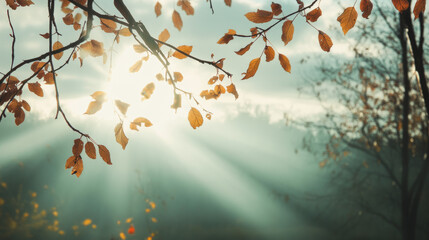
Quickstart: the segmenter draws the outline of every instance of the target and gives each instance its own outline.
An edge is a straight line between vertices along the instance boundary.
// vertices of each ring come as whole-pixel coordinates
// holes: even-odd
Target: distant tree
[[[427,225],[429,220],[427,215],[428,209],[429,193],[427,189],[429,165],[428,155],[429,147],[429,139],[426,76],[424,70],[428,65],[427,56],[428,45],[424,43],[424,17],[419,19],[419,36],[414,33],[414,23],[409,10],[399,13],[394,13],[376,4],[376,11],[371,20],[363,24],[359,24],[353,58],[332,64],[321,64],[320,69],[321,78],[314,78],[311,89],[325,108],[327,113],[320,121],[306,123],[330,135],[323,154],[326,158],[319,163],[320,167],[332,169],[332,184],[336,187],[338,194],[335,198],[339,205],[347,207],[353,206],[362,211],[356,211],[355,217],[363,213],[377,218],[396,229],[401,235],[403,240],[413,240],[424,235],[428,237]],[[304,147],[315,150],[306,139]]]

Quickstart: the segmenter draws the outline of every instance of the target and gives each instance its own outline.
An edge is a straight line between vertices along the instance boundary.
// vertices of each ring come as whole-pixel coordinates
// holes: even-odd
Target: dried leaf
[[[227,92],[233,94],[235,97],[236,100],[239,96],[238,92],[237,92],[234,84],[230,84],[232,85],[227,86]]]
[[[89,158],[94,159],[96,159],[96,151],[95,147],[93,143],[88,141],[85,145],[85,152]]]
[[[72,13],[68,13],[64,18],[63,16],[63,20],[66,25],[70,25],[74,24],[74,19]]]
[[[247,70],[244,77],[243,76],[242,80],[247,79],[254,76],[256,73],[258,69],[260,62],[261,59],[260,58],[256,58],[252,60],[250,62]]]
[[[263,10],[259,10],[258,8],[257,12],[250,12],[245,14],[245,17],[250,21],[256,23],[263,23],[271,21],[273,17],[273,12]]]
[[[188,119],[191,126],[195,129],[203,124],[203,118],[201,114],[197,109],[192,107],[188,114]]]
[[[128,139],[125,135],[123,130],[123,126],[122,123],[118,123],[120,124],[117,124],[114,131],[115,131],[115,133],[116,141],[121,145],[123,149],[125,149],[127,144],[128,144]]]
[[[111,33],[115,32],[117,25],[113,20],[100,18],[101,29],[105,32],[107,33]]]
[[[102,107],[102,102],[98,101],[93,101],[91,102],[90,102],[86,111],[84,114],[93,114],[99,111]]]
[[[68,169],[74,166],[76,161],[76,157],[74,155],[70,157],[66,160],[65,169]]]
[[[319,31],[318,40],[319,38],[319,43],[323,51],[329,52],[331,48],[333,45],[331,38],[325,33],[321,31]]]
[[[236,33],[236,31],[232,29],[229,29],[228,33],[226,33],[223,37],[219,39],[217,43],[220,44],[228,44],[229,42],[229,41],[233,40],[234,36]]]
[[[231,6],[232,1],[230,0],[224,0],[225,5],[229,6],[230,8]]]
[[[49,72],[50,73],[46,73],[44,76],[44,83],[48,85],[51,85],[55,83],[54,80],[53,73]]]
[[[41,36],[46,39],[49,39],[50,35],[49,33],[44,33],[46,34],[38,34]]]
[[[140,53],[146,52],[147,50],[147,49],[139,44],[134,44],[133,47],[135,52]]]
[[[288,21],[285,21],[282,27],[282,34],[281,38],[285,45],[287,45],[293,38],[294,29],[293,22],[290,20],[286,20]]]
[[[139,60],[134,64],[130,67],[129,71],[133,73],[138,72],[140,69],[142,65],[142,61],[141,59]]]
[[[194,15],[194,9],[189,1],[190,0],[178,0],[177,5],[177,6],[181,6],[182,10],[186,12],[187,15]]]
[[[63,46],[59,41],[56,41],[53,45],[52,49],[54,50],[52,51],[55,51],[64,47]],[[63,55],[63,52],[58,52],[60,53],[57,53],[53,55],[55,59],[59,60]]]
[[[23,123],[25,119],[25,113],[22,109],[22,108],[19,107],[15,109],[14,114],[15,119],[15,123],[18,127],[21,123]]]
[[[320,8],[319,7],[313,10],[308,13],[307,12],[306,19],[306,20],[312,22],[316,22],[318,19],[322,14],[322,12]]]
[[[153,125],[152,124],[148,119],[141,117],[139,117],[135,119],[134,118],[133,122],[130,123],[130,129],[138,131],[138,130],[137,126],[141,126],[141,125],[143,122],[145,127],[149,127]]]
[[[126,37],[131,36],[132,34],[130,30],[128,29],[130,28],[121,28],[123,29],[119,30],[119,35]]]
[[[266,46],[264,50],[264,53],[266,57],[266,62],[269,62],[273,60],[275,56],[275,52],[273,48],[270,46]]]
[[[344,35],[352,28],[353,28],[356,22],[358,16],[357,12],[354,7],[348,7],[350,8],[346,8],[342,14],[337,18],[337,21],[340,22]]]
[[[291,71],[291,67],[290,63],[288,59],[285,55],[281,54],[279,54],[279,59],[280,63],[284,70],[290,73]]]
[[[162,5],[158,2],[155,4],[155,10],[154,10],[157,18],[158,17],[162,14],[161,13]]]
[[[90,96],[95,100],[102,103],[103,102],[107,101],[107,94],[103,91],[97,91],[95,92],[91,95]]]
[[[120,232],[119,236],[121,240],[126,240],[126,235],[122,232]]]
[[[215,86],[214,91],[215,94],[218,95],[224,94],[226,91],[224,87],[221,85],[219,84]]]
[[[98,145],[99,150],[99,154],[102,158],[107,164],[112,165],[111,161],[110,154],[109,150],[103,145]]]
[[[83,171],[83,162],[81,157],[76,157],[76,161],[74,166],[73,167],[72,171],[72,175],[76,174],[77,177],[81,177],[80,176]]]
[[[123,115],[126,115],[127,110],[130,105],[127,103],[123,102],[119,100],[115,100],[115,104],[116,106]]]
[[[80,139],[75,139],[74,142],[74,144],[72,148],[72,152],[74,156],[78,157],[81,153],[83,149],[83,141]]]
[[[30,112],[31,110],[31,108],[29,104],[24,100],[21,101],[22,106],[26,111]]]
[[[102,56],[104,52],[103,43],[96,40],[89,40],[91,41],[87,41],[87,42],[80,45],[81,53],[81,57],[86,57],[88,54],[92,56],[93,57]]]
[[[282,13],[282,9],[281,5],[276,3],[272,2],[271,7],[273,14],[276,16],[280,15]]]
[[[87,226],[91,224],[92,222],[92,220],[88,218],[89,219],[85,219],[82,223],[82,225]]]
[[[180,45],[177,49],[189,55],[192,51],[193,47],[192,46],[182,45],[181,47]],[[173,53],[173,57],[175,57],[179,59],[183,59],[187,57],[187,56],[180,52],[176,51]]]
[[[132,235],[133,234],[135,233],[135,229],[133,225],[131,224],[129,228],[128,229],[128,234]]]
[[[181,82],[183,79],[183,75],[179,72],[175,72],[173,73],[174,81],[177,82]]]
[[[170,38],[170,34],[168,30],[166,29],[164,29],[160,34],[158,37],[158,40],[164,42],[165,42]],[[160,43],[158,43],[159,47],[160,47],[163,45]]]
[[[43,97],[44,96],[43,91],[41,87],[40,83],[36,82],[37,83],[28,83],[28,87],[29,91],[33,92],[35,94],[40,97]]]
[[[417,0],[417,1],[414,8],[413,12],[415,16],[415,20],[416,18],[417,20],[421,13],[424,13],[426,4],[426,0]]]
[[[142,101],[146,99],[149,99],[153,93],[155,89],[155,85],[152,81],[151,83],[147,84],[143,89],[141,93],[142,97]]]
[[[409,1],[407,0],[392,0],[392,2],[396,9],[400,12],[404,11],[404,10],[408,9],[409,5]]]
[[[181,31],[183,24],[182,20],[179,13],[175,10],[174,9],[172,16],[172,20],[175,27],[180,31]]]
[[[360,5],[360,9],[362,12],[362,17],[369,19],[368,18],[368,17],[371,13],[373,8],[373,4],[372,4],[371,0],[361,0]]]
[[[31,66],[31,70],[34,72],[36,72],[43,68],[43,67],[45,63],[46,62],[42,62],[36,61],[34,62],[33,62]]]
[[[174,101],[172,105],[171,104],[171,108],[175,109],[177,111],[178,108],[181,108],[181,95],[176,93],[175,93],[174,97]]]
[[[252,46],[253,42],[250,43],[244,47],[237,51],[235,51],[236,54],[241,55],[245,54],[250,48]]]

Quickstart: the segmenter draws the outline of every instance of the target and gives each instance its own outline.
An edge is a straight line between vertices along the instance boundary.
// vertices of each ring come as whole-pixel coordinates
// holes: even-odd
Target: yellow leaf
[[[126,235],[122,232],[121,231],[119,235],[120,239],[125,240],[126,240]]]
[[[279,54],[279,59],[280,63],[284,70],[290,73],[291,71],[291,67],[290,63],[288,59],[285,55],[281,54]]]
[[[74,22],[73,14],[69,13],[64,17],[63,16],[63,20],[66,25],[72,25]]]
[[[125,222],[128,223],[129,223],[134,219],[132,218],[127,218]]]
[[[95,92],[91,95],[90,95],[95,101],[103,103],[102,102],[108,101],[107,100],[107,94],[105,92],[101,91],[97,91]]]
[[[287,45],[293,38],[294,29],[293,22],[290,20],[286,20],[288,21],[285,21],[282,27],[282,34],[281,38],[285,45]]]
[[[92,228],[95,229],[98,227],[94,224],[92,224]]]
[[[237,51],[235,51],[236,54],[241,55],[245,54],[250,48],[252,46],[253,42],[250,43],[244,47]]]
[[[234,84],[230,84],[232,85],[227,86],[227,92],[232,94],[236,97],[234,98],[237,99],[239,95],[238,96],[238,92],[237,92]]]
[[[89,219],[86,219],[81,223],[85,226],[87,226],[91,224],[92,222],[92,220],[88,218]]]
[[[46,73],[44,76],[44,83],[48,85],[51,85],[55,83],[54,80],[53,73],[49,72],[50,73]]]
[[[115,132],[116,141],[121,145],[123,149],[125,149],[127,144],[128,144],[128,139],[125,135],[123,130],[123,126],[122,123],[118,123],[120,124],[117,124],[114,130]]]
[[[247,70],[244,77],[243,76],[242,80],[247,79],[254,76],[256,73],[258,69],[260,62],[261,59],[260,58],[256,58],[252,60],[250,62]]]
[[[271,21],[273,17],[273,13],[269,11],[261,10],[258,9],[257,12],[250,12],[245,14],[245,17],[250,21],[256,23],[263,23]]]
[[[155,7],[155,11],[156,17],[160,16],[161,14],[162,5],[158,2],[156,2]]]
[[[72,148],[72,152],[74,156],[78,157],[81,153],[83,149],[83,141],[80,139],[75,139],[74,142],[74,144]]]
[[[135,64],[130,67],[129,71],[133,73],[136,72],[138,72],[140,69],[142,65],[142,60],[138,60]]]
[[[192,107],[188,114],[188,119],[191,126],[195,129],[203,124],[203,119],[201,113],[197,109]]]
[[[185,11],[187,15],[194,15],[194,8],[192,7],[190,2],[188,1],[190,0],[180,0],[177,2],[177,6],[181,6],[183,11]]]
[[[319,7],[315,9],[314,9],[308,13],[307,12],[306,19],[306,20],[312,22],[316,22],[318,19],[322,14],[322,12],[320,8]]]
[[[91,102],[90,102],[88,107],[85,113],[83,114],[93,114],[97,112],[101,109],[102,105],[102,102],[98,101],[93,101]]]
[[[130,105],[126,103],[119,100],[115,100],[115,104],[116,106],[123,115],[126,115],[127,110]]]
[[[275,57],[275,53],[274,49],[270,46],[266,46],[264,50],[264,53],[266,57],[266,62],[268,62],[272,61]]]
[[[409,1],[407,0],[392,0],[392,2],[396,9],[400,12],[404,11],[404,10],[408,9],[409,5]]]
[[[172,15],[172,20],[175,27],[176,27],[180,32],[183,25],[183,23],[179,13],[175,10],[174,11]]]
[[[81,53],[81,57],[86,57],[88,54],[93,57],[103,56],[104,52],[103,43],[95,40],[89,40],[91,41],[87,41],[87,42],[80,45]]]
[[[173,53],[173,57],[179,58],[178,59],[184,59],[184,58],[188,57],[185,55],[186,54],[189,55],[192,51],[193,48],[192,46],[183,45],[178,47],[177,49],[180,50],[181,52],[178,51],[176,51]],[[183,52],[182,54],[181,52]],[[184,52],[185,54],[183,54]]]
[[[41,87],[40,83],[36,82],[37,83],[28,83],[28,89],[35,94],[40,97],[43,97],[44,96],[43,91]]]
[[[135,119],[134,118],[133,122],[130,123],[130,129],[138,131],[137,126],[141,126],[141,125],[143,122],[145,127],[149,127],[153,125],[152,124],[148,119],[141,117],[139,117]]]
[[[151,218],[152,222],[157,223],[157,219],[153,217]]]
[[[102,158],[108,165],[112,165],[111,161],[110,154],[109,150],[103,145],[98,145],[99,149],[99,154]]]
[[[152,82],[148,84],[143,88],[143,89],[141,93],[142,97],[142,101],[146,99],[149,99],[153,93],[155,89],[155,86],[153,82]]]
[[[88,157],[92,159],[96,159],[96,151],[95,147],[93,143],[88,141],[85,145],[85,151]]]
[[[358,16],[357,12],[354,7],[348,7],[350,8],[346,8],[342,14],[337,18],[337,21],[340,22],[344,35],[352,28],[353,28],[356,22]]]
[[[321,31],[319,31],[319,33],[318,37],[319,43],[323,51],[329,52],[331,48],[333,45],[331,38],[325,33]]]
[[[131,36],[132,34],[130,30],[128,29],[130,28],[122,28],[119,32],[120,35],[126,37]]]
[[[152,209],[155,209],[156,205],[152,200],[150,203],[149,201],[149,205],[150,205]]]
[[[62,42],[57,41],[53,44],[52,50],[53,48],[53,51],[55,51],[64,47],[63,46],[61,43]],[[54,58],[58,60],[63,56],[63,51],[60,52],[55,54],[54,53]]]
[[[166,29],[164,29],[160,34],[158,37],[158,40],[164,42],[165,42],[170,38],[170,34],[168,30]],[[159,47],[163,46],[161,45],[163,44],[159,43]]]

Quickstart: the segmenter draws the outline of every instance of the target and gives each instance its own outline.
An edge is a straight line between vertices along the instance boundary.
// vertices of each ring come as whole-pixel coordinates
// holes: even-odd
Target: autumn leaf
[[[209,85],[212,85],[219,79],[218,76],[214,76],[210,78],[208,82]]]
[[[128,144],[128,139],[125,135],[123,129],[123,125],[124,124],[120,123],[118,124],[117,124],[114,130],[115,132],[116,141],[121,145],[123,149],[125,149],[127,144]]]
[[[372,4],[371,0],[361,0],[360,5],[360,9],[362,12],[362,17],[363,17],[367,19],[368,19],[368,18],[372,11],[373,7],[373,2]]]
[[[271,7],[273,14],[276,16],[280,15],[282,13],[282,9],[281,5],[276,3],[272,2]]]
[[[234,84],[229,84],[231,85],[227,86],[227,92],[232,94],[235,96],[235,100],[236,99],[239,97],[238,92],[237,92]]]
[[[96,159],[96,151],[95,147],[93,143],[88,141],[85,145],[85,152],[88,157],[92,159]]]
[[[123,115],[126,115],[126,113],[128,109],[129,106],[131,106],[127,103],[123,102],[119,100],[115,100],[115,104],[116,106]]]
[[[49,72],[50,73],[46,73],[44,76],[44,83],[48,85],[51,85],[55,83],[54,80],[53,73]]]
[[[29,83],[28,86],[29,91],[33,92],[35,94],[40,97],[43,97],[44,96],[43,91],[41,87],[40,83],[36,82],[37,83]]]
[[[78,157],[81,153],[83,149],[83,141],[80,139],[75,139],[74,142],[74,144],[72,148],[72,152],[74,156]]]
[[[53,45],[52,49],[54,50],[52,51],[55,51],[64,47],[63,46],[59,41],[56,41]],[[63,55],[63,52],[58,52],[60,53],[57,53],[53,55],[55,59],[59,60]]]
[[[119,236],[121,240],[126,240],[126,235],[122,232],[120,232]]]
[[[143,89],[141,93],[142,97],[143,96],[142,100],[149,99],[153,93],[155,89],[155,86],[153,82],[152,82],[148,84],[143,88]]]
[[[250,48],[252,46],[253,42],[250,43],[244,47],[237,51],[235,51],[236,54],[241,55],[245,54]]]
[[[15,121],[15,123],[18,127],[23,121],[24,123],[25,117],[25,112],[19,107],[17,108],[16,109],[14,113]]]
[[[273,60],[275,56],[275,52],[273,48],[270,46],[266,46],[264,49],[264,53],[266,57],[266,62],[269,62]]]
[[[46,34],[38,34],[41,36],[46,39],[49,39],[50,35],[49,33],[44,33]]]
[[[129,228],[128,229],[128,234],[132,235],[133,234],[135,233],[135,229],[133,225],[131,224]]]
[[[176,93],[174,95],[174,101],[172,105],[171,104],[171,108],[175,109],[177,113],[177,109],[180,108],[181,108],[181,95]]]
[[[168,30],[166,29],[164,29],[160,34],[158,37],[158,40],[164,42],[165,42],[170,38],[170,34]],[[163,46],[162,45],[162,43],[158,43],[159,47]]]
[[[63,22],[67,25],[72,25],[74,23],[74,19],[72,14],[70,13],[68,14],[64,17],[63,18]]]
[[[192,107],[188,114],[188,119],[191,126],[195,129],[203,124],[203,119],[201,113],[197,109]]]
[[[183,24],[182,20],[179,13],[175,10],[174,9],[172,16],[172,20],[175,27],[180,31],[181,31]]]
[[[131,36],[132,34],[130,30],[128,29],[130,28],[121,28],[123,29],[119,30],[119,35],[126,37]]]
[[[177,49],[189,55],[192,51],[193,47],[192,46],[182,45],[183,46],[179,46]],[[173,57],[175,57],[179,59],[183,59],[187,57],[187,56],[180,52],[176,50],[173,54]]]
[[[181,6],[182,10],[186,12],[187,15],[194,15],[194,8],[192,7],[190,2],[188,1],[190,0],[178,0],[177,5],[177,6]]]
[[[87,226],[91,224],[92,222],[92,220],[88,218],[89,219],[85,219],[82,223],[82,225]]]
[[[93,99],[99,102],[103,102],[107,101],[107,94],[105,92],[101,91],[98,91],[94,92],[94,93],[90,95]]]
[[[134,118],[133,122],[130,123],[130,129],[137,131],[138,131],[137,125],[138,126],[140,127],[142,123],[143,123],[145,127],[149,127],[153,125],[152,124],[148,119],[141,117],[139,117],[135,119]]]
[[[312,22],[316,22],[318,19],[322,14],[322,12],[320,8],[319,7],[313,10],[308,13],[307,12],[306,19],[306,20]]]
[[[320,162],[319,161],[319,166],[320,168],[324,168],[325,167],[327,163],[327,159],[324,160]]]
[[[234,36],[236,33],[236,31],[232,29],[229,29],[229,30],[223,37],[219,39],[217,43],[220,44],[228,44],[229,42],[229,41],[233,40]]]
[[[29,104],[24,100],[21,101],[22,106],[26,111],[30,112],[31,110],[31,108]]]
[[[319,33],[318,37],[319,43],[323,51],[329,52],[331,48],[333,45],[331,38],[325,33],[321,31],[319,31]]]
[[[281,38],[285,45],[287,45],[293,38],[294,29],[293,22],[290,20],[286,20],[288,21],[285,21],[282,27],[282,34]]]
[[[147,49],[141,45],[139,44],[134,44],[133,47],[134,51],[138,53],[142,53],[147,51]]]
[[[408,9],[409,5],[409,1],[407,0],[392,0],[392,2],[396,9],[400,12],[404,11],[404,10]]]
[[[89,54],[90,56],[95,57],[102,56],[104,52],[104,50],[103,43],[96,40],[90,40],[85,43],[80,45],[81,53],[81,57],[85,57]]]
[[[32,63],[31,67],[30,67],[33,72],[36,72],[43,68],[43,67],[45,63],[46,62],[42,62],[36,61]]]
[[[216,95],[220,95],[225,93],[226,91],[224,87],[220,84],[219,84],[215,86],[214,91]]]
[[[76,158],[77,157],[73,155],[73,156],[70,157],[66,160],[65,169],[68,169],[74,166],[75,164]]]
[[[232,1],[230,0],[224,0],[225,5],[229,6],[230,8],[231,6]]]
[[[114,20],[100,18],[100,20],[101,28],[104,32],[109,33],[115,32],[115,30],[117,26],[116,22],[112,21]]]
[[[346,8],[342,14],[337,18],[337,21],[340,22],[344,35],[352,28],[353,28],[356,22],[357,18],[358,17],[357,12],[354,7],[348,7],[350,8]]]
[[[99,154],[102,158],[108,165],[112,165],[111,161],[110,154],[109,150],[103,145],[98,145],[99,150]]]
[[[249,12],[245,14],[245,17],[250,21],[254,23],[263,23],[271,21],[273,17],[273,12],[263,10],[259,10],[258,8],[257,12]]]
[[[161,13],[162,5],[158,2],[156,2],[155,6],[155,10],[154,10],[157,18],[158,17],[162,14]]]
[[[140,69],[142,65],[142,61],[141,59],[139,60],[130,67],[129,71],[132,73],[138,72]]]
[[[177,82],[181,82],[183,79],[183,75],[179,72],[175,72],[173,73],[174,81]]]
[[[279,59],[280,63],[284,70],[290,73],[291,71],[291,67],[290,63],[288,59],[285,55],[281,54],[279,54]]]
[[[76,157],[75,165],[73,166],[72,171],[72,175],[76,174],[77,177],[81,177],[80,176],[83,171],[83,162],[81,157]]]
[[[90,102],[86,111],[84,114],[93,114],[97,112],[101,109],[102,105],[102,102],[97,101],[94,101]]]
[[[417,0],[416,4],[415,4],[413,12],[415,16],[415,20],[416,19],[420,16],[420,13],[422,13],[425,11],[426,1],[426,0]]]
[[[242,80],[247,79],[254,76],[256,73],[258,69],[260,62],[261,59],[260,58],[256,58],[252,60],[250,62],[247,70],[244,77],[243,76]]]

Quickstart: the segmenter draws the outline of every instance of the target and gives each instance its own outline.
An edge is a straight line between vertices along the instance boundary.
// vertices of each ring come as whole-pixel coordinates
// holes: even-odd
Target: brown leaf
[[[270,46],[266,46],[264,50],[264,53],[266,57],[266,62],[269,62],[273,60],[275,56],[275,52],[273,48]]]
[[[36,82],[37,83],[29,83],[28,86],[29,91],[33,92],[35,94],[40,97],[43,97],[44,96],[43,91],[41,87],[40,83]]]
[[[286,20],[288,21],[285,21],[282,27],[282,34],[281,38],[285,45],[287,45],[293,38],[294,29],[293,22],[290,20]]]
[[[152,124],[148,119],[141,117],[139,117],[135,119],[134,118],[133,122],[130,123],[130,129],[138,131],[138,130],[137,126],[141,126],[142,122],[143,123],[145,127],[149,127],[153,125]]]
[[[99,150],[99,154],[102,158],[108,165],[112,165],[111,161],[110,154],[109,150],[103,145],[98,145]]]
[[[130,105],[127,103],[123,102],[119,100],[115,100],[115,104],[116,106],[123,115],[126,115],[127,110]]]
[[[115,133],[116,141],[121,145],[123,149],[125,149],[127,144],[128,144],[128,139],[125,135],[123,130],[123,126],[122,123],[118,123],[120,124],[117,124],[114,131],[115,131]]]
[[[126,37],[131,36],[132,34],[130,30],[128,29],[130,28],[121,28],[123,29],[119,30],[119,35]]]
[[[23,108],[28,112],[32,111],[31,110],[31,108],[27,101],[23,100],[21,102]]]
[[[66,25],[70,25],[74,24],[74,19],[72,13],[67,14],[64,18],[63,16],[63,20]]]
[[[251,28],[250,31],[252,35],[252,38],[256,38],[258,33],[258,29],[255,27],[253,28]]]
[[[77,158],[75,162],[75,166],[74,164],[72,171],[72,175],[76,174],[77,177],[81,177],[80,176],[83,171],[83,162],[81,157],[75,157]]]
[[[49,39],[50,35],[49,33],[44,33],[46,34],[38,34],[41,36],[45,38],[45,39]]]
[[[183,79],[183,75],[179,72],[174,72],[173,75],[174,75],[173,78],[174,76],[174,81],[177,82],[181,82]]]
[[[291,71],[291,67],[290,63],[288,59],[285,55],[281,54],[279,54],[279,59],[280,63],[284,70],[290,73]]]
[[[171,108],[175,109],[177,111],[178,108],[181,108],[181,95],[176,93],[174,95],[174,101],[172,105],[171,104]]]
[[[158,37],[158,40],[164,42],[165,42],[170,38],[170,34],[168,30],[166,29],[164,29],[160,34]],[[160,47],[163,45],[160,43],[158,43],[159,47]]]
[[[90,40],[85,43],[80,45],[81,53],[81,57],[86,57],[88,54],[92,56],[93,57],[102,56],[104,52],[103,43],[96,40]]]
[[[72,148],[72,152],[74,156],[78,157],[81,153],[83,149],[83,141],[80,139],[75,139],[74,142],[74,144]]]
[[[133,47],[135,52],[140,53],[146,52],[147,50],[147,49],[139,44],[134,44]]]
[[[53,73],[49,72],[50,73],[46,73],[44,76],[44,83],[48,85],[50,85],[54,84],[54,80]]]
[[[153,93],[155,89],[155,86],[153,82],[152,82],[148,84],[143,88],[143,89],[141,93],[141,94],[143,97],[142,96],[142,100],[149,99]]]
[[[368,18],[368,17],[371,13],[373,8],[373,4],[372,4],[371,0],[361,0],[360,5],[360,9],[362,12],[362,17],[369,19]]]
[[[192,46],[182,45],[183,46],[179,46],[177,49],[189,55],[192,51],[193,47]],[[179,59],[183,59],[187,57],[187,56],[181,53],[181,52],[176,51],[173,53],[173,57],[175,57]]]
[[[236,54],[241,55],[245,54],[250,48],[252,46],[253,42],[250,43],[244,47],[237,51],[235,51]]]
[[[282,13],[282,9],[281,5],[276,3],[272,2],[271,7],[273,14],[276,16],[280,15]]]
[[[230,8],[231,6],[232,1],[230,0],[224,0],[225,5],[229,6]]]
[[[139,71],[142,65],[142,60],[139,60],[131,66],[129,70],[130,72],[134,73]]]
[[[188,1],[190,0],[178,0],[177,5],[177,6],[181,6],[183,11],[185,11],[187,15],[194,15],[194,8],[192,7],[190,2]]]
[[[100,18],[101,29],[105,32],[107,33],[111,33],[115,32],[117,25],[113,20]]]
[[[174,11],[172,15],[172,20],[175,27],[180,31],[181,31],[183,24],[182,20],[179,13],[175,10]]]
[[[156,76],[156,79],[159,81],[163,81],[164,79],[163,75],[160,73],[159,72]]]
[[[417,1],[414,8],[413,12],[415,16],[415,20],[416,19],[420,16],[420,13],[424,13],[426,4],[426,0],[417,0]]]
[[[85,113],[83,114],[93,114],[97,112],[101,109],[102,105],[102,102],[98,101],[93,101],[91,102],[90,102],[88,107]]]
[[[329,52],[331,48],[333,45],[331,38],[325,33],[321,31],[319,31],[318,37],[319,43],[323,51]]]
[[[220,95],[225,93],[226,91],[224,87],[220,84],[219,84],[215,86],[214,91],[216,95]]]
[[[23,108],[17,107],[14,112],[15,122],[15,123],[18,127],[23,121],[24,123],[25,117],[25,112],[21,109]]]
[[[237,92],[234,84],[230,84],[232,85],[227,86],[227,92],[233,94],[235,97],[236,100],[239,96],[238,92]]]
[[[201,114],[197,109],[192,107],[188,114],[188,119],[191,126],[195,129],[203,124],[203,118]]]
[[[306,19],[306,20],[312,22],[316,22],[318,19],[322,14],[322,12],[320,8],[319,7],[313,10],[308,13],[307,12]]]
[[[337,21],[340,22],[344,35],[352,28],[353,28],[356,22],[358,16],[357,12],[354,7],[348,7],[350,8],[346,8],[342,14],[337,18]]]
[[[56,51],[58,49],[63,48],[63,45],[58,41],[56,41],[53,45],[52,49],[54,50],[52,51]],[[55,59],[59,60],[63,55],[63,52],[58,52],[60,53],[57,53],[53,55]]]
[[[31,70],[34,72],[36,72],[43,68],[43,64],[44,66],[45,62],[34,61],[36,62],[33,62],[31,66]]]
[[[226,33],[223,37],[219,39],[217,43],[220,44],[228,44],[229,42],[229,41],[233,40],[234,36],[236,33],[236,31],[232,29],[229,29],[228,33]]]
[[[404,10],[408,9],[409,5],[409,1],[407,0],[392,0],[392,2],[396,9],[400,12],[404,11]]]
[[[245,14],[245,17],[250,21],[256,23],[263,23],[271,21],[273,17],[273,12],[263,10],[259,10],[258,8],[257,12],[249,12]]]
[[[260,58],[256,58],[252,60],[250,62],[247,70],[244,77],[243,76],[242,80],[247,79],[254,76],[256,73],[258,69],[260,62],[261,59]]]
[[[96,159],[96,151],[95,147],[93,143],[88,141],[85,145],[85,152],[89,158],[94,159]]]
[[[162,5],[158,2],[155,4],[155,10],[154,10],[157,18],[158,17],[162,14],[161,13]]]
[[[66,160],[65,169],[68,169],[74,166],[76,162],[76,158],[74,155],[70,157]]]

